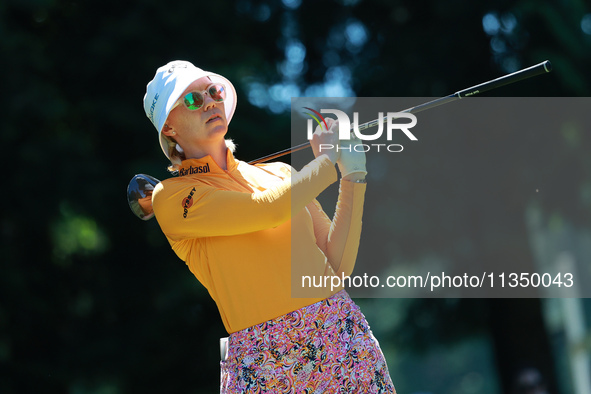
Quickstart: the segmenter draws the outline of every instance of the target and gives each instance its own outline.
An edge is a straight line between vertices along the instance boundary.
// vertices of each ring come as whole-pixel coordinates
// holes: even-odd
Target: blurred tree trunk
[[[541,298],[536,297],[537,293],[531,292],[529,298],[493,298],[488,300],[489,314],[488,327],[494,348],[496,365],[503,393],[513,393],[516,376],[522,368],[531,367],[536,368],[542,375],[549,393],[558,393],[555,360],[545,326]],[[506,207],[506,228],[513,228],[510,234],[501,235],[501,251],[485,239],[487,232],[479,233],[478,238],[489,261],[486,266],[495,268],[495,274],[505,273],[505,278],[510,273],[537,272],[528,239],[527,229],[521,213],[526,209],[518,204],[511,205],[508,200],[500,206]],[[505,287],[510,290],[506,279]]]
[[[541,305],[541,299],[537,298],[517,299],[497,299],[489,299],[490,313],[490,331],[495,351],[496,364],[503,393],[513,393],[514,381],[519,370],[526,367],[533,367],[539,370],[542,375],[549,393],[558,393],[555,372],[554,358],[549,344],[549,339],[544,328],[544,323]]]

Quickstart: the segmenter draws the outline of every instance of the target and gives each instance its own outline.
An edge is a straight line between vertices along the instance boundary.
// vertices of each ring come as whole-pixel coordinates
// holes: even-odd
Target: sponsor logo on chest
[[[191,166],[187,168],[180,169],[179,174],[181,176],[197,174],[201,174],[210,172],[209,162],[206,165],[202,166]]]

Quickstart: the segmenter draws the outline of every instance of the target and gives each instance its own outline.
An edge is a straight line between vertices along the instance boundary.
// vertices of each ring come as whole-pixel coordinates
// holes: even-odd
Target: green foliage
[[[54,250],[55,262],[62,264],[69,259],[71,255],[78,254],[84,255],[95,254],[100,254],[108,247],[106,236],[97,226],[96,222],[91,218],[74,215],[66,208],[61,209],[62,217],[50,229]]]

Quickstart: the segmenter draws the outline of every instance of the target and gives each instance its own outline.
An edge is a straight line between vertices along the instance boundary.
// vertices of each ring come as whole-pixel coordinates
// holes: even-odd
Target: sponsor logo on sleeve
[[[188,209],[193,205],[193,196],[197,188],[193,187],[190,192],[188,196],[183,199],[181,204],[184,211],[183,214],[183,218],[187,218],[188,213]]]

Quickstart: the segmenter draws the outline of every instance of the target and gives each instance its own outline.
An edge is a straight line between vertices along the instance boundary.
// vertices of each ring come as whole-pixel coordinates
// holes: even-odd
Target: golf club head
[[[137,174],[129,181],[127,192],[127,197],[130,208],[135,215],[142,220],[146,221],[152,218],[154,215],[152,204],[152,194],[155,187],[161,181],[151,176],[143,174]]]

